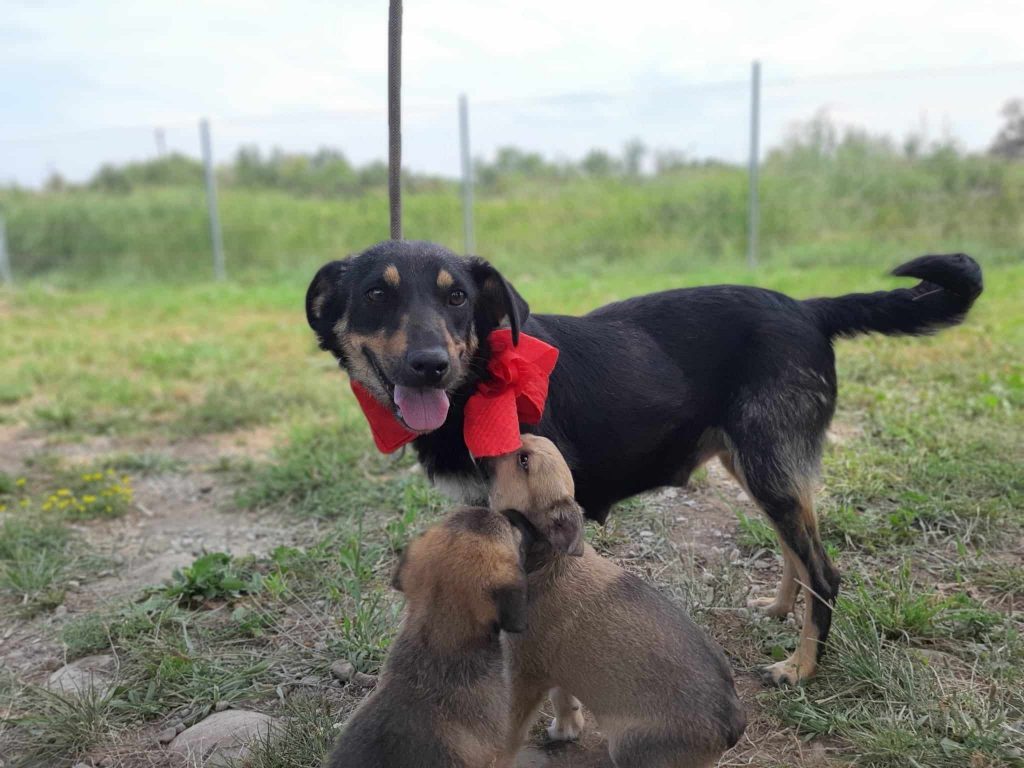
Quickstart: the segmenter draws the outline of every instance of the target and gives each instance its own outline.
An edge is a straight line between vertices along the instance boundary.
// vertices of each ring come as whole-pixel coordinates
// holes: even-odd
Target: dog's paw
[[[756,610],[769,617],[781,620],[785,619],[793,609],[793,605],[780,605],[775,598],[765,597],[761,598],[752,598],[747,601],[747,607]]]
[[[578,739],[582,732],[584,724],[584,717],[582,711],[577,710],[567,717],[555,717],[547,729],[547,734],[550,741],[574,741]]]
[[[797,685],[813,675],[814,669],[808,669],[806,665],[802,665],[791,657],[763,668],[761,672],[762,680],[767,684],[777,687]]]

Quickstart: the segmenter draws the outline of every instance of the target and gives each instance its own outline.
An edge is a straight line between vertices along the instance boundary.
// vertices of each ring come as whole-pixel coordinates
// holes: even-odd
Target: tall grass
[[[832,127],[819,121],[767,158],[761,177],[763,259],[770,263],[795,266],[830,264],[885,265],[921,252],[962,250],[981,256],[986,263],[1017,261],[1024,256],[1024,165],[988,157],[964,155],[947,146],[922,152],[854,132],[840,138]],[[740,264],[745,249],[747,180],[744,169],[725,165],[692,165],[673,168],[652,177],[567,175],[560,178],[518,176],[482,188],[475,208],[479,251],[518,274],[553,270],[568,273],[644,255],[644,267],[678,271],[696,266]],[[0,191],[15,272],[22,277],[59,273],[67,281],[123,279],[192,280],[210,273],[205,198],[200,183],[172,186],[133,186],[126,192],[74,188],[41,193]],[[221,188],[221,215],[230,274],[246,282],[311,271],[325,260],[356,251],[387,236],[387,205],[383,191],[372,189],[359,196],[316,197],[229,183]],[[405,230],[410,237],[434,240],[457,247],[461,244],[461,211],[456,184],[415,185],[406,195]]]

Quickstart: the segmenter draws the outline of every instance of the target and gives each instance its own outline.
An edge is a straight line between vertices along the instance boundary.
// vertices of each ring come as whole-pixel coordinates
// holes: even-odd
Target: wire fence
[[[443,241],[460,249],[517,258],[554,245],[572,253],[619,259],[634,249],[665,251],[669,267],[691,260],[787,259],[799,263],[820,259],[851,260],[864,248],[985,249],[998,258],[1021,258],[1024,185],[1020,164],[984,156],[1001,124],[1000,109],[1021,92],[1024,63],[990,67],[838,75],[799,79],[774,78],[768,66],[758,89],[749,73],[708,83],[649,82],[630,90],[503,98],[453,93],[449,103],[407,103],[403,129],[408,202],[406,236]],[[0,278],[72,268],[88,271],[157,274],[175,264],[191,276],[202,253],[215,276],[306,265],[387,237],[386,210],[379,181],[387,144],[384,104],[379,109],[267,115],[211,115],[209,120],[158,125],[117,126],[0,137],[0,218],[6,222],[6,240],[0,243]],[[134,176],[117,173],[117,167],[135,163]],[[171,171],[173,157],[191,161]],[[267,176],[271,157],[277,178]],[[294,179],[309,175],[305,188]]]

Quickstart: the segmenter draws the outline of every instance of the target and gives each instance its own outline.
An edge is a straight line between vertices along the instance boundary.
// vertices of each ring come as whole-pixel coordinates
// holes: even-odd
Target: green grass
[[[85,757],[89,749],[103,742],[119,725],[121,719],[113,706],[110,693],[90,687],[80,695],[65,695],[37,686],[28,686],[19,692],[17,699],[21,713],[10,719],[15,727],[4,758],[12,758],[12,765],[27,768],[40,768],[54,766],[69,766],[76,758]]]
[[[339,732],[336,727],[338,713],[337,703],[325,696],[306,696],[288,701],[282,714],[286,718],[280,731],[261,737],[251,750],[247,762],[248,768],[305,768],[322,765]]]
[[[803,267],[877,262],[893,253],[965,249],[1008,264],[1020,259],[1024,213],[1024,172],[1019,165],[938,148],[917,159],[907,158],[880,143],[853,138],[834,148],[811,139],[771,154],[761,173],[761,228],[765,263]],[[638,258],[663,273],[690,267],[742,263],[746,233],[747,178],[743,168],[720,165],[684,168],[652,178],[507,179],[479,190],[475,207],[477,240],[487,255],[526,272],[572,274]],[[44,193],[0,191],[0,205],[7,219],[13,267],[18,277],[48,274],[61,282],[164,280],[187,283],[210,272],[206,209],[200,182],[175,186],[141,186],[122,194],[81,189]],[[301,273],[311,275],[327,254],[346,255],[386,236],[387,206],[383,188],[355,197],[299,197],[278,191],[225,184],[218,195],[230,273],[250,281]],[[405,230],[413,237],[454,244],[460,242],[462,221],[458,185],[442,182],[409,189],[404,198]],[[19,381],[4,390],[10,398],[25,390]]]
[[[316,765],[334,735],[333,727],[363,694],[332,684],[306,698],[293,698],[297,677],[327,678],[330,662],[345,657],[369,674],[379,669],[395,630],[400,599],[387,587],[397,551],[448,507],[415,469],[412,456],[377,455],[341,374],[329,356],[317,350],[303,318],[304,271],[271,282],[178,285],[99,283],[74,291],[34,281],[1,295],[0,380],[15,382],[0,399],[0,421],[43,445],[26,463],[27,484],[10,474],[0,476],[0,602],[16,611],[52,608],[79,555],[69,525],[94,525],[54,509],[52,519],[28,514],[63,487],[82,498],[74,478],[109,469],[134,475],[181,475],[222,469],[215,482],[235,484],[235,502],[243,511],[274,512],[317,527],[303,546],[280,547],[264,558],[212,558],[134,600],[100,607],[65,624],[58,632],[70,658],[113,649],[121,665],[115,689],[102,707],[70,712],[17,685],[2,694],[16,716],[36,716],[13,727],[24,748],[52,739],[68,756],[147,724],[198,720],[223,701],[293,713],[278,747],[257,750],[254,766]],[[928,339],[870,338],[836,344],[840,384],[839,443],[828,448],[818,503],[823,534],[845,577],[833,641],[820,677],[800,689],[762,694],[759,707],[772,726],[819,740],[858,765],[943,767],[1019,765],[1014,724],[1024,720],[1020,548],[1024,535],[1024,408],[1024,265],[982,252],[987,288],[965,325]],[[727,264],[691,264],[639,246],[636,254],[615,261],[574,251],[498,261],[536,311],[583,312],[603,302],[668,286],[752,281],[799,296],[875,290],[900,284],[882,271],[918,250],[891,250],[856,265],[797,268],[798,250],[755,273]],[[639,500],[619,506],[606,528],[587,527],[593,544],[679,599],[725,646],[739,669],[752,671],[793,648],[793,626],[747,618],[742,609],[752,570],[728,563],[710,564],[672,544],[688,535],[664,504]],[[211,458],[213,469],[173,458],[207,434],[266,432],[274,444],[267,458]],[[747,553],[776,546],[763,519],[739,517],[737,544]],[[90,451],[100,449],[86,465],[71,464],[61,451]]]
[[[70,564],[69,543],[70,535],[64,526],[52,520],[20,514],[0,522],[0,615],[4,608],[4,602],[28,614],[55,607],[63,601],[64,591],[60,581]]]

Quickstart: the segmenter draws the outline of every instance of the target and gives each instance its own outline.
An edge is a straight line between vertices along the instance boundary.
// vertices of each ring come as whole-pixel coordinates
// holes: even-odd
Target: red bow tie
[[[478,458],[509,453],[521,447],[520,423],[537,424],[542,417],[548,391],[548,379],[557,362],[558,350],[539,339],[520,333],[518,346],[513,346],[510,329],[498,329],[488,336],[491,354],[488,364],[489,379],[478,384],[475,393],[468,398],[464,412],[464,441],[471,455]],[[390,453],[420,436],[401,424],[390,409],[379,402],[359,383],[350,380],[351,387],[369,424],[376,445],[381,452]]]

